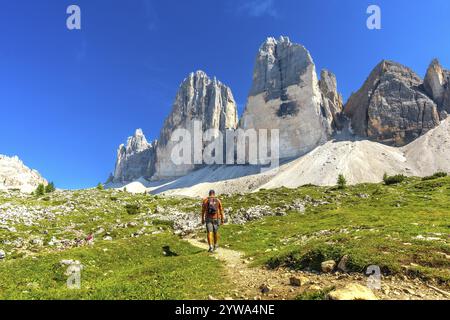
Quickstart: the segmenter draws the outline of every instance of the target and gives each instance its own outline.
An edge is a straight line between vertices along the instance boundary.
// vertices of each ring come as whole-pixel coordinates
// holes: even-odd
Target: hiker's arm
[[[221,223],[224,224],[224,218],[225,220],[223,206],[221,200],[219,203],[219,210],[221,219]]]
[[[202,214],[201,219],[203,225],[205,223],[205,219],[206,209],[205,202],[202,202]]]

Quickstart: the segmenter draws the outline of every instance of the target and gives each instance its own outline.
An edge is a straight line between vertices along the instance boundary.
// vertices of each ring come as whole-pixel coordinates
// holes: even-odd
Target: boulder
[[[4,259],[6,256],[6,255],[5,251],[1,250],[0,251],[0,260]]]
[[[336,262],[333,260],[329,260],[321,263],[321,266],[322,272],[326,273],[330,273],[334,271],[336,267]]]
[[[368,288],[362,285],[355,283],[349,283],[345,287],[331,291],[328,295],[329,299],[334,300],[377,300],[377,298],[372,291]]]
[[[349,271],[348,268],[349,257],[350,256],[346,255],[342,257],[337,267],[339,271],[346,273]]]
[[[31,243],[34,245],[39,246],[43,246],[44,244],[44,243],[43,239],[39,238],[35,238],[31,240]]]
[[[297,287],[300,287],[305,285],[309,283],[309,279],[303,276],[294,276],[290,278],[290,285]]]
[[[269,285],[265,284],[262,284],[259,289],[261,290],[259,291],[263,294],[266,294],[270,292],[272,289]]]

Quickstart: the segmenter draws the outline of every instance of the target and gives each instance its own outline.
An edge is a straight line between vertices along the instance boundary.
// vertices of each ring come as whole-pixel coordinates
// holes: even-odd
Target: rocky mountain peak
[[[281,36],[278,41],[272,37],[267,39],[260,48],[256,60],[253,77],[253,84],[250,95],[255,95],[267,91],[271,97],[279,95],[281,90],[290,86],[298,84],[301,80],[301,76],[306,72],[308,67],[314,64],[310,54],[306,48],[299,44],[292,43],[288,37]]]
[[[341,115],[343,108],[343,100],[342,95],[338,92],[337,87],[337,80],[335,75],[331,72],[325,69],[321,70],[321,77],[319,81],[319,87],[322,94],[322,103],[323,111],[331,129],[336,130],[341,130],[343,127],[343,121]]]
[[[156,141],[152,144],[148,143],[142,129],[137,129],[134,135],[128,138],[126,145],[122,144],[119,147],[117,153],[117,158],[114,173],[108,182],[117,182],[132,181],[141,177],[149,177],[151,174],[149,167],[154,158]]]
[[[0,190],[7,190],[16,189],[26,193],[30,193],[34,191],[39,184],[47,184],[47,181],[35,170],[33,170],[24,165],[24,164],[17,156],[9,157],[4,155],[0,155]]]
[[[330,109],[331,100],[322,103],[322,94],[313,60],[307,49],[303,46],[292,42],[286,37],[280,37],[279,39],[269,38],[262,44],[256,58],[253,76],[253,83],[241,123],[242,129],[278,129],[280,134],[280,158],[288,158],[298,156],[310,151],[327,140],[332,133],[333,113]],[[331,98],[337,104],[331,108],[340,109],[336,91]],[[330,87],[324,97],[333,90],[331,77],[329,81]]]
[[[232,130],[236,129],[238,121],[237,107],[232,92],[230,88],[219,81],[215,78],[211,79],[204,71],[198,71],[189,75],[180,86],[175,98],[171,113],[166,119],[161,131],[157,153],[155,167],[155,179],[175,177],[183,175],[194,169],[195,165],[189,165],[175,166],[171,160],[171,153],[174,143],[169,140],[174,131],[180,128],[193,132],[194,124],[195,121],[201,121],[203,131],[210,129],[215,129],[223,133],[227,130]]]
[[[437,104],[439,109],[440,117],[445,119],[450,112],[450,71],[443,68],[438,60],[434,59],[428,68],[424,81],[424,88],[426,92]]]
[[[196,168],[194,164],[177,166],[172,162],[171,153],[175,143],[169,140],[176,129],[186,129],[193,134],[194,122],[198,121],[202,123],[202,130],[215,129],[223,133],[227,130],[235,130],[238,122],[237,107],[231,89],[215,78],[211,78],[202,70],[191,73],[183,80],[176,95],[172,110],[166,119],[160,133],[160,139],[152,143],[148,143],[141,129],[136,130],[135,134],[129,138],[126,145],[121,145],[118,150],[115,171],[110,182],[128,182],[142,178],[140,177],[159,179],[176,177],[184,175]]]
[[[137,129],[134,135],[128,138],[127,143],[125,149],[128,154],[134,153],[138,153],[146,150],[150,148],[151,146],[147,141],[142,129]],[[124,147],[123,144],[122,147]]]
[[[438,125],[440,120],[436,103],[426,95],[423,89],[421,78],[411,69],[393,61],[384,60],[375,67],[362,87],[350,97],[345,107],[345,113],[351,120],[353,131],[358,135],[391,145],[402,146],[412,141]]]

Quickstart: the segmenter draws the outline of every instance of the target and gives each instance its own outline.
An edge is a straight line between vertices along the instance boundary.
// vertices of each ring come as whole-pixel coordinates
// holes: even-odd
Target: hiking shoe
[[[208,252],[211,253],[214,251],[213,247],[209,247],[209,248]]]
[[[215,245],[213,251],[217,251],[219,248],[219,246],[217,245]]]

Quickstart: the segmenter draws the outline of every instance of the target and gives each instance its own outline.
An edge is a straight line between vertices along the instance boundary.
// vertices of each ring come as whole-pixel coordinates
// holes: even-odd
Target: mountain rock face
[[[337,90],[337,83],[336,76],[328,70],[321,70],[321,78],[319,81],[319,87],[321,91],[322,95],[322,105],[323,109],[322,112],[325,116],[327,120],[329,127],[333,130],[341,130],[343,126],[342,112],[343,108],[343,99],[341,94]]]
[[[319,145],[327,141],[333,130],[335,123],[333,119],[342,104],[336,91],[336,81],[334,75],[328,72],[322,73],[325,75],[320,88],[314,63],[308,51],[301,45],[292,43],[287,37],[282,37],[278,40],[269,37],[260,48],[254,69],[253,80],[253,85],[249,95],[245,111],[240,123],[240,127],[245,130],[250,129],[279,129],[280,145],[280,158],[286,158],[298,156],[310,151]]]
[[[141,129],[137,129],[133,136],[129,137],[126,145],[120,145],[117,154],[117,159],[113,176],[110,178],[111,182],[123,182],[132,181],[144,177],[151,177],[154,161],[156,142],[152,143],[148,143]]]
[[[424,81],[424,87],[428,95],[437,103],[441,119],[446,118],[449,113],[450,115],[450,71],[443,69],[438,60],[433,60],[428,69]]]
[[[345,107],[345,114],[351,119],[352,129],[358,135],[393,146],[402,146],[414,140],[439,124],[440,120],[438,106],[425,92],[421,78],[410,69],[400,64],[390,61],[382,61],[372,72],[361,89],[350,97]]]
[[[6,190],[17,189],[21,191],[26,193],[30,193],[34,191],[39,184],[47,184],[47,181],[35,170],[33,170],[25,166],[21,160],[17,157],[8,157],[0,154],[0,190]]]
[[[186,129],[191,135],[191,144],[194,149],[194,122],[201,121],[201,134],[210,129],[224,133],[228,130],[232,130],[236,129],[238,120],[237,107],[232,94],[231,89],[215,79],[211,79],[202,71],[197,71],[184,80],[180,87],[175,99],[171,113],[165,121],[156,150],[156,160],[154,168],[154,175],[153,179],[162,179],[182,176],[195,169],[196,165],[192,156],[192,164],[177,165],[172,162],[171,156],[174,145],[178,143],[171,141],[172,134],[178,129]]]

